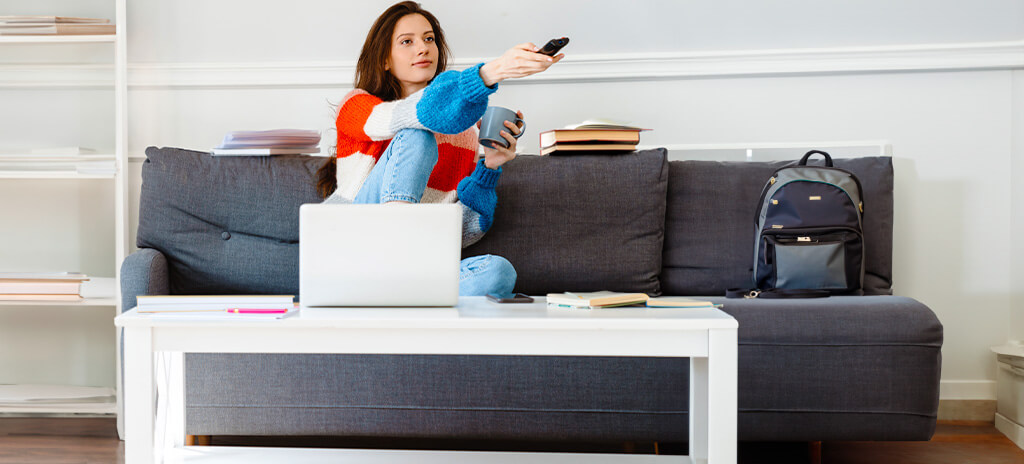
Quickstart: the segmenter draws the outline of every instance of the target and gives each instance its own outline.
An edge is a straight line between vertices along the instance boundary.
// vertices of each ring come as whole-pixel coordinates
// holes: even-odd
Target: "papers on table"
[[[269,320],[285,318],[297,313],[293,295],[151,295],[137,297],[137,312],[141,314],[150,314],[155,317],[185,319]]]

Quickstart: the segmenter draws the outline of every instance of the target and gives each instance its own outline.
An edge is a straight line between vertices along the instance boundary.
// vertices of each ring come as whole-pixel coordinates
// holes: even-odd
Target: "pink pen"
[[[230,313],[243,314],[277,314],[286,313],[288,309],[270,309],[248,308],[230,308],[226,310]]]

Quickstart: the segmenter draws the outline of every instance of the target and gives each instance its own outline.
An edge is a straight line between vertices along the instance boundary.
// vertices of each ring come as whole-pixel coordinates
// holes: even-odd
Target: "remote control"
[[[565,46],[569,43],[569,37],[562,37],[560,38],[552,39],[546,43],[538,53],[550,56],[554,56],[556,54]]]

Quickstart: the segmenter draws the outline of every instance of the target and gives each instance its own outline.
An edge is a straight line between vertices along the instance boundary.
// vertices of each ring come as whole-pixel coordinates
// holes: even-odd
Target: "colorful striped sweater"
[[[479,240],[491,226],[497,197],[494,189],[502,169],[487,169],[482,159],[477,161],[478,136],[475,125],[486,109],[489,95],[496,91],[497,85],[488,88],[479,77],[479,64],[464,71],[447,71],[438,75],[427,87],[401,100],[385,102],[361,89],[352,90],[342,101],[337,118],[337,189],[324,203],[351,203],[392,139],[400,130],[409,128],[428,130],[436,135],[439,159],[431,174],[421,203],[457,203],[463,206],[463,248]]]

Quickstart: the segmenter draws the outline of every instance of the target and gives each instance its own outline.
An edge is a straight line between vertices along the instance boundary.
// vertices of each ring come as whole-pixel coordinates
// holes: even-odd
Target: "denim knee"
[[[482,296],[490,293],[501,294],[512,293],[518,276],[513,265],[505,258],[493,255],[482,255],[463,260],[461,269],[459,294],[463,296]]]
[[[432,158],[433,162],[436,163],[438,156],[437,144],[435,135],[429,131],[418,129],[403,129],[398,131],[390,143],[399,150],[394,154],[401,155],[412,153]]]
[[[374,202],[386,203],[392,201],[419,202],[429,182],[429,178],[439,159],[435,135],[427,130],[403,129],[395,135],[378,164],[382,164],[379,177],[371,179],[374,175],[373,171],[364,186],[371,189]]]

